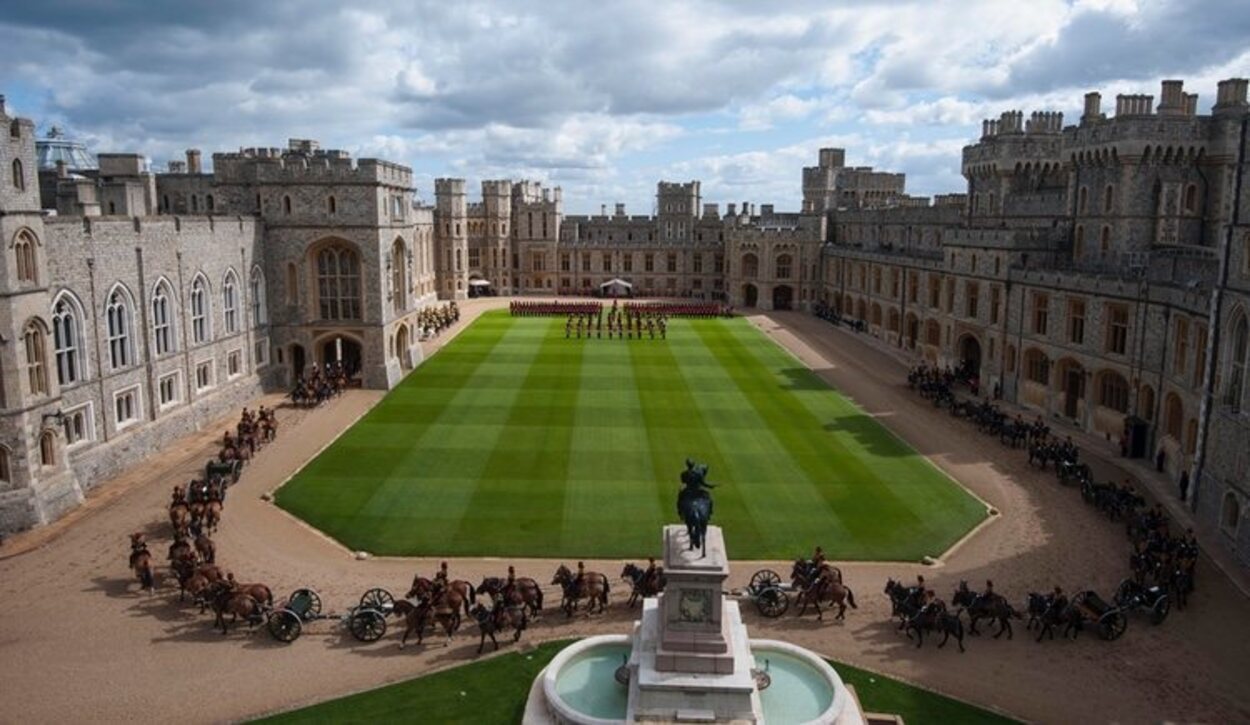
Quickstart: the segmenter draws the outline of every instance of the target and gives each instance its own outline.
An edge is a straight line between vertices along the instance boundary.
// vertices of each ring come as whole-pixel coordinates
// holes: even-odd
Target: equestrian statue
[[[683,485],[678,495],[677,509],[685,524],[690,542],[689,549],[700,548],[702,557],[706,555],[706,535],[713,509],[713,504],[710,489],[716,487],[706,481],[708,466],[686,459],[686,468],[679,477]]]

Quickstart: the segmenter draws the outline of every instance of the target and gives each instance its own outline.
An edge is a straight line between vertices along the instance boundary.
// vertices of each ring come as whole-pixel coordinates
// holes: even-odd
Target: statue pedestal
[[[666,589],[658,598],[645,600],[642,619],[635,626],[630,665],[629,720],[724,722],[758,722],[761,713],[759,699],[751,671],[754,661],[737,603],[726,600],[722,590],[730,570],[720,527],[708,528],[706,554],[689,548],[689,539],[683,525],[671,525],[664,528],[664,558]]]

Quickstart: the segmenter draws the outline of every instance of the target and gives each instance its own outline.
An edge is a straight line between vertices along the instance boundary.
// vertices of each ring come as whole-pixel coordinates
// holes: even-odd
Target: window
[[[40,436],[39,442],[40,452],[40,461],[42,466],[48,467],[55,466],[56,462],[55,457],[55,434],[49,430],[44,430]]]
[[[14,251],[17,280],[21,282],[29,282],[33,283],[38,281],[35,244],[33,236],[28,232],[24,230],[17,235],[14,244]]]
[[[1099,403],[1103,406],[1121,413],[1128,413],[1129,387],[1124,378],[1117,373],[1111,371],[1107,371],[1101,375],[1099,390]]]
[[[253,325],[258,327],[264,325],[267,319],[266,298],[266,291],[263,273],[259,266],[253,268],[250,280],[250,287]]]
[[[84,442],[94,441],[94,418],[91,404],[89,403],[66,411],[64,428],[68,447]]]
[[[161,356],[176,350],[176,343],[173,330],[170,299],[171,295],[169,285],[163,280],[158,283],[153,295],[152,302],[153,338],[156,356]]]
[[[259,339],[254,344],[254,363],[256,367],[261,367],[268,364],[268,360],[269,344],[267,339]]]
[[[159,378],[158,384],[159,402],[161,407],[165,407],[179,402],[179,393],[181,389],[180,383],[180,374],[177,372]]]
[[[748,253],[742,257],[742,276],[748,278],[754,278],[758,276],[758,257],[754,254]]]
[[[23,335],[26,357],[27,378],[29,386],[29,392],[33,395],[46,395],[48,391],[44,334],[38,322],[32,320],[25,327]]]
[[[292,212],[292,204],[290,196],[283,196],[283,210],[284,214],[289,216]]]
[[[1195,213],[1197,209],[1197,187],[1193,184],[1189,184],[1186,188],[1184,200],[1184,208],[1186,213],[1191,214]]]
[[[242,372],[242,355],[241,350],[233,350],[228,353],[227,358],[227,365],[228,379],[233,379],[239,376]]]
[[[190,298],[193,343],[200,344],[206,343],[210,336],[209,314],[209,308],[206,282],[202,276],[197,276],[192,283]]]
[[[1236,495],[1231,491],[1226,492],[1221,506],[1220,525],[1223,530],[1230,534],[1235,535],[1239,524],[1241,505]]]
[[[1084,255],[1085,230],[1083,225],[1077,225],[1075,229],[1073,255],[1075,259],[1080,260]]]
[[[19,191],[25,191],[25,181],[23,164],[20,159],[14,159],[11,165],[12,175],[12,185]]]
[[[776,266],[775,275],[777,279],[786,280],[791,278],[792,270],[792,257],[786,253],[778,257],[776,261]],[[879,293],[880,281],[880,270],[878,267],[875,271],[875,280]]]
[[[1111,228],[1108,226],[1103,226],[1100,235],[1100,254],[1105,261],[1110,252],[1110,240]]]
[[[1048,295],[1041,293],[1035,293],[1033,299],[1033,314],[1032,318],[1033,324],[1033,333],[1039,335],[1046,335],[1048,327]]]
[[[1113,207],[1114,189],[1113,185],[1108,184],[1105,188],[1104,192],[1103,211],[1105,213],[1110,213]]]
[[[1183,412],[1183,405],[1178,396],[1174,393],[1169,393],[1165,400],[1164,409],[1164,423],[1166,435],[1170,436],[1180,443],[1184,417]]]
[[[965,282],[965,309],[966,317],[975,319],[978,315],[979,289],[979,283],[972,281]]]
[[[647,272],[654,272],[654,253],[646,253],[644,256],[644,270]]]
[[[8,449],[0,445],[0,482],[11,482],[10,453]]]
[[[320,318],[326,320],[361,319],[360,280],[360,266],[359,257],[354,250],[340,245],[333,245],[320,250],[317,255],[318,293]]]
[[[991,295],[990,308],[991,324],[997,324],[999,320],[999,312],[1001,291],[999,287],[993,286],[995,287],[991,287]]]
[[[390,263],[391,269],[391,287],[393,310],[397,313],[401,313],[407,308],[407,289],[408,285],[407,272],[407,258],[405,245],[402,239],[396,239],[392,246]],[[471,259],[470,267],[479,267]]]
[[[955,282],[954,278],[947,278],[945,281],[945,287],[946,295],[944,311],[949,314],[954,311],[955,287]]]
[[[77,302],[67,292],[62,292],[57,298],[53,306],[52,319],[55,355],[59,385],[65,386],[78,382],[83,376],[83,364],[80,320],[82,319]]]
[[[336,198],[332,195],[327,198],[327,211],[329,215],[335,215],[337,212],[337,205]]]
[[[622,264],[623,272],[629,273],[633,273],[633,254],[628,252],[623,255]]]
[[[667,272],[672,273],[677,272],[677,254],[669,253],[666,260],[666,266]]]
[[[571,271],[571,255],[568,253],[562,253],[560,257],[560,270],[563,272],[567,272]]]
[[[1201,386],[1205,372],[1207,351],[1207,330],[1205,325],[1197,325],[1195,328],[1195,340],[1194,344],[1195,352],[1195,364],[1193,372],[1192,383],[1195,388]]]
[[[1026,378],[1033,382],[1044,385],[1049,385],[1050,373],[1050,362],[1044,353],[1036,349],[1030,349],[1025,352],[1025,370]]]
[[[1233,412],[1241,412],[1243,393],[1248,365],[1250,361],[1247,356],[1250,351],[1250,324],[1243,312],[1238,318],[1233,327],[1230,347],[1228,380],[1225,392],[1225,403],[1233,408]]]
[[[918,303],[918,298],[919,278],[915,273],[909,275],[907,284],[908,290],[908,302],[913,303]]]
[[[591,258],[589,253],[583,253],[581,257],[581,271],[588,274],[591,270]]]
[[[934,274],[930,274],[928,283],[929,301],[929,307],[933,309],[938,309],[940,304],[940,277]]]
[[[131,316],[128,294],[119,286],[110,293],[106,310],[108,334],[108,343],[111,368],[115,370],[129,366],[131,362]]]
[[[697,253],[693,255],[691,260],[692,264],[692,272],[697,274],[703,272],[704,262],[702,254]]]
[[[286,300],[287,304],[296,304],[298,301],[298,276],[296,264],[292,262],[287,264],[286,273]]]
[[[195,371],[197,392],[211,387],[213,383],[213,361],[205,361],[197,365]]]
[[[227,274],[223,282],[222,292],[223,296],[223,314],[226,334],[232,334],[238,332],[237,285],[237,279],[232,269]]]
[[[1088,187],[1081,186],[1079,193],[1078,213],[1082,214],[1086,213],[1088,206]]]
[[[601,261],[601,271],[606,273],[611,271],[611,258],[609,254],[603,253]]]
[[[1176,375],[1183,375],[1186,369],[1189,347],[1189,319],[1182,317],[1177,317],[1175,325],[1175,332],[1173,366],[1173,370]]]
[[[215,212],[215,202],[214,198],[212,194],[208,194],[206,197],[206,210],[210,213]]]
[[[1113,304],[1108,307],[1109,312],[1108,317],[1109,321],[1107,345],[1108,352],[1123,355],[1127,352],[1128,312],[1126,306]]]
[[[114,400],[115,406],[115,422],[118,429],[125,427],[138,420],[139,408],[139,387],[134,387],[115,394]]]
[[[877,295],[881,294],[882,282],[882,272],[880,267],[873,266],[872,271],[872,285],[873,293]]]
[[[1085,327],[1086,304],[1084,300],[1069,300],[1068,305],[1068,337],[1070,342],[1078,345],[1083,344]]]

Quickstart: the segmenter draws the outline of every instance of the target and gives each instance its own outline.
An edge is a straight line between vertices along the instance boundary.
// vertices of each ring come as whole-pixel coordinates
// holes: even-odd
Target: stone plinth
[[[684,526],[671,525],[664,528],[664,559],[667,582],[664,594],[659,597],[659,641],[656,668],[666,672],[711,673],[727,674],[732,671],[731,635],[725,627],[723,586],[729,571],[723,536],[719,527],[708,527],[706,552],[690,549],[688,535]]]

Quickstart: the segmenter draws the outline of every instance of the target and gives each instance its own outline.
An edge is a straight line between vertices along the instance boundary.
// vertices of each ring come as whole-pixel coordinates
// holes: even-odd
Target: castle
[[[819,304],[866,323],[869,333],[939,364],[963,364],[977,371],[984,390],[1114,438],[1127,429],[1134,454],[1162,458],[1174,477],[1187,470],[1199,515],[1218,525],[1245,560],[1250,560],[1250,527],[1240,526],[1250,487],[1250,402],[1245,386],[1250,306],[1250,232],[1246,221],[1247,81],[1221,81],[1212,114],[1197,115],[1197,97],[1167,80],[1157,110],[1150,95],[1118,96],[1113,118],[1103,113],[1098,93],[1087,94],[1080,124],[1065,127],[1059,113],[1010,111],[983,123],[981,138],[962,153],[967,192],[920,199],[905,194],[905,175],[847,166],[843,149],[820,149],[817,166],[802,169],[802,210],[777,213],[772,205],[703,203],[699,181],[658,183],[654,215],[629,215],[620,203],[595,215],[564,215],[562,191],[533,181],[484,180],[480,202],[469,203],[463,179],[436,179],[433,207],[415,199],[411,169],[294,139],[285,147],[214,154],[212,173],[203,172],[199,150],[153,174],[136,154],[102,154],[90,169],[83,153],[54,138],[37,142],[31,121],[8,116],[1,100],[0,236],[7,244],[0,271],[4,315],[0,341],[0,532],[46,522],[81,502],[84,490],[265,390],[285,388],[309,366],[340,360],[368,387],[391,388],[421,360],[416,315],[433,302],[485,293],[512,295],[590,294],[627,285],[638,296],[722,299],[742,308],[809,309]]]

